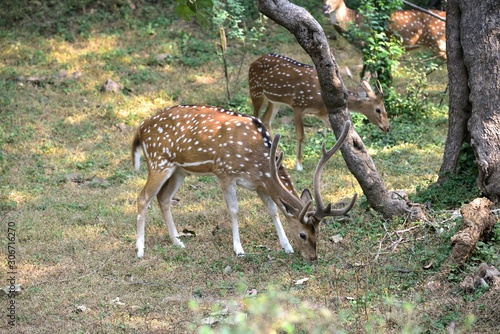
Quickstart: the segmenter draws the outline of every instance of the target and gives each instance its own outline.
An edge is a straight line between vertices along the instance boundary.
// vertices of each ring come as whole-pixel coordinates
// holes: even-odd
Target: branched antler
[[[345,141],[351,126],[351,121],[346,121],[344,128],[335,145],[327,151],[325,148],[325,143],[322,144],[322,155],[317,165],[313,181],[313,189],[314,199],[316,203],[316,211],[309,214],[319,221],[325,217],[330,216],[341,216],[348,212],[353,206],[357,198],[357,194],[355,194],[350,203],[342,209],[332,209],[330,203],[325,207],[321,198],[320,189],[320,180],[323,167],[326,163],[341,146]]]

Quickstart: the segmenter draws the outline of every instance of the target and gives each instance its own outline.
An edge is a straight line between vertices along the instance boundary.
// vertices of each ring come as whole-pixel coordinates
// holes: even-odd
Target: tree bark
[[[477,181],[477,185],[484,195],[496,202],[500,201],[500,18],[500,2],[496,0],[471,1],[463,0],[449,0],[447,7],[447,41],[450,96],[449,121],[449,128],[442,165],[438,182],[442,182],[446,177],[446,172],[455,173],[458,163],[460,148],[465,139],[470,136],[479,174]]]
[[[314,18],[303,8],[295,5],[285,0],[259,0],[259,11],[291,32],[305,51],[309,54],[317,69],[323,99],[328,110],[331,127],[338,138],[346,121],[351,119],[347,107],[347,91],[339,75],[338,67],[328,45],[326,37],[322,28]],[[361,139],[354,129],[351,129],[347,139],[340,149],[350,171],[357,179],[365,195],[370,206],[387,218],[395,216],[404,216],[410,219],[426,219],[420,206],[410,206],[404,199],[392,192],[388,191],[377,170]]]
[[[468,76],[463,57],[464,57],[461,45],[460,26],[460,9],[459,11],[457,0],[449,0],[447,7],[447,16],[446,29],[447,43],[446,47],[447,53],[447,62],[449,82],[449,104],[448,127],[448,135],[445,144],[445,148],[443,156],[443,162],[439,174],[438,184],[442,184],[447,179],[450,174],[455,174],[458,166],[458,162],[463,142],[470,141],[466,123],[469,121],[472,107],[469,101],[469,86],[466,84]]]

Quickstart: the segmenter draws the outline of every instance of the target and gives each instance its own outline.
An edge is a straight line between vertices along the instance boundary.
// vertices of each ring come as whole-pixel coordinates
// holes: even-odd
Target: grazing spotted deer
[[[429,49],[436,56],[446,61],[446,34],[444,21],[418,10],[399,10],[392,13],[390,17],[389,28],[389,33],[401,37],[403,46],[408,50],[423,47]],[[347,29],[350,24],[361,25],[362,19],[358,11],[350,9],[345,5],[344,0],[325,0],[324,13],[329,15],[331,23],[339,25],[343,30]],[[444,19],[446,18],[446,12],[435,10],[428,10],[432,13]]]
[[[345,141],[350,127],[350,122],[346,122],[344,129],[336,144],[328,151],[322,146],[322,154],[313,178],[313,193],[316,209],[311,212],[312,195],[306,188],[299,197],[286,170],[281,164],[282,154],[277,156],[276,152],[280,136],[276,135],[272,141],[260,119],[215,107],[201,106],[175,106],[162,111],[141,123],[133,139],[132,153],[135,169],[139,169],[142,148],[148,167],[148,176],[146,184],[138,197],[137,238],[136,245],[138,258],[143,258],[144,252],[146,211],[154,196],[157,198],[173,244],[184,248],[173,221],[171,210],[171,200],[187,175],[212,174],[218,177],[229,212],[232,228],[234,252],[240,257],[245,254],[240,241],[237,216],[238,208],[236,193],[236,185],[256,192],[266,206],[273,220],[282,247],[286,253],[293,253],[293,249],[286,236],[279,218],[277,207],[282,211],[286,218],[291,236],[305,259],[310,261],[317,259],[316,246],[321,220],[326,217],[343,215],[351,209],[356,199],[356,194],[348,205],[340,209],[333,209],[331,204],[323,206],[320,194],[320,177],[323,166]]]
[[[297,144],[296,165],[296,170],[302,170],[302,144],[304,137],[304,126],[303,119],[306,114],[311,114],[322,120],[325,125],[330,128],[327,110],[322,98],[319,81],[315,67],[301,63],[284,56],[273,54],[266,54],[254,61],[249,68],[249,89],[254,112],[253,116],[257,118],[262,106],[267,100],[268,104],[262,119],[265,127],[271,130],[271,124],[281,105],[290,106],[293,110]],[[362,81],[360,93],[349,92],[347,104],[349,110],[361,113],[367,117],[369,121],[385,132],[391,130],[383,102],[383,93],[379,85],[379,93],[375,94],[367,81]]]

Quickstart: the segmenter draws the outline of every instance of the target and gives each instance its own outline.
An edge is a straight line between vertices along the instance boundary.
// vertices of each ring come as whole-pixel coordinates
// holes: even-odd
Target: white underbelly
[[[251,191],[255,191],[256,189],[256,187],[254,183],[248,180],[242,179],[238,179],[236,183],[239,186],[246,189]]]

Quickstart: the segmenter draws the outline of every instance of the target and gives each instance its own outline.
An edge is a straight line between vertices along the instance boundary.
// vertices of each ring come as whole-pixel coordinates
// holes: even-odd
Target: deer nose
[[[328,5],[324,5],[323,7],[323,11],[325,14],[329,14],[330,12],[330,6]]]

